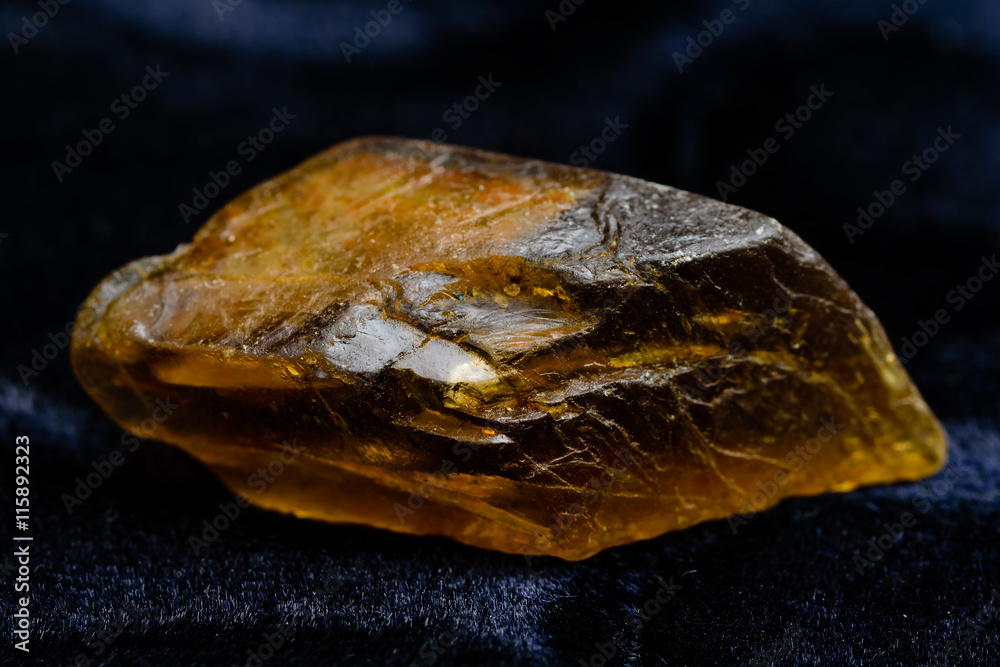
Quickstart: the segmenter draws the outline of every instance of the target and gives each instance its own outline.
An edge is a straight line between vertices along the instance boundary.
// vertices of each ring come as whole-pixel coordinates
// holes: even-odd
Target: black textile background
[[[606,661],[612,665],[783,664],[1000,664],[1000,439],[998,423],[1000,277],[989,280],[960,308],[949,292],[972,277],[1000,246],[1000,8],[995,1],[906,0],[898,11],[916,10],[896,31],[885,28],[895,9],[886,1],[660,3],[657,7],[603,0],[531,2],[409,2],[348,64],[339,45],[390,4],[267,0],[79,0],[5,3],[0,8],[2,30],[31,36],[0,44],[3,91],[0,253],[3,344],[0,348],[0,425],[4,457],[0,479],[0,534],[5,618],[13,614],[13,437],[31,436],[31,653],[14,652],[6,630],[0,648],[2,664],[251,665],[266,636],[289,624],[265,665],[600,665],[619,630],[627,637]],[[951,436],[950,468],[930,481],[785,502],[734,530],[724,520],[612,550],[578,564],[489,553],[443,540],[308,522],[249,508],[197,556],[187,541],[232,498],[200,465],[167,445],[144,442],[70,515],[60,497],[121,446],[121,433],[75,383],[65,350],[51,347],[37,375],[21,375],[60,335],[93,284],[129,259],[172,250],[229,198],[339,141],[368,133],[428,138],[440,127],[450,142],[567,163],[609,120],[625,125],[591,165],[719,197],[718,182],[771,136],[780,148],[728,200],[775,216],[822,252],[880,316],[897,348],[940,308],[950,316],[907,366]],[[243,170],[187,225],[178,207],[234,158]],[[852,244],[843,228],[898,178],[906,191]],[[295,116],[250,163],[237,146],[268,123],[275,108]],[[107,116],[115,127],[69,174],[52,167]],[[914,183],[904,171],[904,162],[932,145],[940,128],[960,135]],[[790,137],[774,124],[808,100],[812,86],[833,93]],[[475,91],[480,75],[500,84],[456,129],[445,111]],[[113,102],[158,67],[167,74],[124,119]],[[732,19],[680,72],[675,57],[725,10]],[[857,558],[907,511],[916,521],[859,571]],[[21,22],[48,4],[59,9],[35,35]]]

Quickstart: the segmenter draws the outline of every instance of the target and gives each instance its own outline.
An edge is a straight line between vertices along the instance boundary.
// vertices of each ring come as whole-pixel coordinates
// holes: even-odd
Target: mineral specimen
[[[709,520],[758,511],[781,499],[926,476],[941,468],[946,454],[945,435],[895,356],[879,322],[827,263],[792,233],[767,216],[676,189],[613,174],[410,140],[370,137],[344,143],[243,194],[214,215],[188,244],[167,255],[137,260],[101,283],[82,306],[72,341],[73,367],[85,389],[126,430],[177,445],[210,467],[230,488],[266,508],[326,521],[362,523],[407,533],[444,535],[464,543],[512,553],[546,554],[577,561],[605,549]]]

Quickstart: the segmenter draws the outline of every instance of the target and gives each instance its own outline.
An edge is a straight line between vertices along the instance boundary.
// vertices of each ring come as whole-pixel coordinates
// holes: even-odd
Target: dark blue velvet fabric
[[[4,345],[0,349],[0,424],[3,446],[0,540],[12,546],[14,436],[31,436],[32,652],[15,654],[5,634],[0,650],[2,664],[245,665],[393,665],[1000,664],[1000,374],[999,277],[959,305],[953,294],[1000,247],[1000,99],[1000,13],[991,2],[899,2],[916,12],[894,31],[879,25],[894,13],[892,2],[680,2],[654,7],[596,0],[530,3],[409,2],[347,63],[341,45],[390,3],[247,0],[242,2],[90,0],[63,5],[30,40],[3,47],[4,210],[0,221],[0,263]],[[484,552],[443,540],[304,521],[248,508],[196,555],[188,539],[234,500],[204,468],[175,449],[150,441],[141,444],[70,514],[61,498],[123,446],[120,432],[75,383],[59,336],[94,283],[129,259],[172,250],[229,198],[340,140],[371,133],[430,138],[439,127],[450,142],[567,163],[580,160],[579,146],[598,136],[608,121],[626,126],[590,164],[719,197],[718,182],[773,136],[779,147],[728,200],[773,215],[819,249],[878,313],[898,350],[941,308],[950,316],[907,365],[952,438],[950,468],[933,480],[784,502],[736,527],[723,520],[609,551],[577,564]],[[107,115],[115,127],[71,173],[56,174],[52,165]],[[242,168],[206,209],[188,217],[178,208],[232,159]],[[852,243],[844,229],[896,179],[905,179],[905,192]],[[949,127],[960,137],[914,182],[903,165]],[[252,161],[239,144],[268,123],[276,108],[295,116]],[[167,74],[124,119],[114,101],[158,66]],[[775,125],[823,86],[833,94],[791,135]],[[731,19],[680,72],[674,57],[725,11]],[[466,117],[445,114],[491,75],[499,86]],[[4,31],[23,33],[22,17],[42,10],[30,1],[0,7]],[[0,558],[5,616],[13,614],[13,546]],[[49,343],[52,356],[35,375],[21,373]]]

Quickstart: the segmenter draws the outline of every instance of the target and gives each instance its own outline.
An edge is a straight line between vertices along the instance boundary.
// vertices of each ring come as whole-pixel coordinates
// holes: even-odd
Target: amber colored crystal
[[[344,143],[245,193],[216,213],[193,238],[170,254],[138,260],[101,282],[82,307],[72,341],[74,371],[91,396],[126,430],[177,445],[210,467],[230,488],[266,508],[326,521],[362,523],[407,533],[444,535],[467,544],[513,553],[546,554],[571,560],[697,523],[757,511],[788,497],[854,489],[861,485],[922,478],[941,468],[947,453],[944,433],[895,356],[877,318],[819,255],[772,218],[708,198],[629,177],[412,140],[370,137]],[[156,400],[179,405],[165,417]]]

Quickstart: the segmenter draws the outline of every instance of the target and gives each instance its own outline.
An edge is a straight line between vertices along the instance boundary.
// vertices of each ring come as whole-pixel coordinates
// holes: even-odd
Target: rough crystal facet
[[[343,143],[231,201],[173,254],[136,260],[98,285],[81,309],[72,343],[74,372],[91,395],[124,429],[146,436],[159,398],[180,405],[156,427],[155,437],[180,447],[209,466],[231,488],[267,508],[325,521],[363,523],[408,533],[444,535],[481,548],[575,559],[702,521],[760,510],[788,496],[850,490],[864,484],[917,479],[937,471],[945,459],[945,435],[898,361],[876,317],[818,254],[770,217],[683,191],[617,175],[412,140],[369,138]],[[298,447],[265,489],[253,473],[282,458],[282,442]]]

